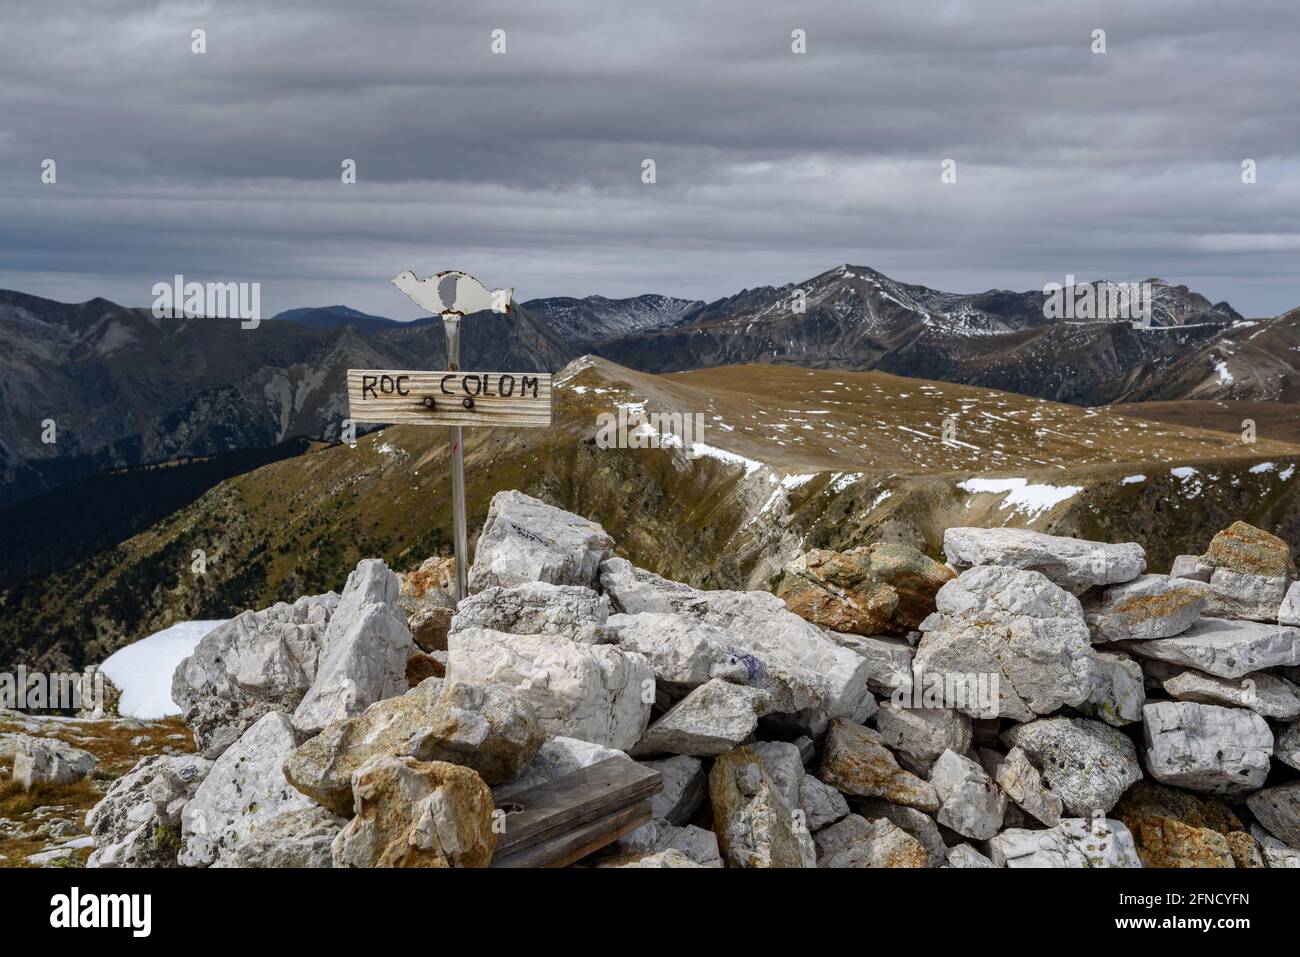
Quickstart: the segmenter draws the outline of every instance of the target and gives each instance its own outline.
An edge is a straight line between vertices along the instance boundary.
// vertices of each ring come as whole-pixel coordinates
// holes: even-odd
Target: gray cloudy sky
[[[1300,5],[1293,0],[1195,0],[804,2],[428,2],[94,0],[59,4],[0,0],[0,285],[74,302],[100,294],[128,305],[148,305],[152,284],[180,272],[193,281],[261,281],[264,311],[339,302],[404,319],[419,311],[387,281],[401,269],[465,268],[492,285],[516,285],[518,296],[662,293],[710,299],[750,286],[801,280],[845,261],[951,291],[1038,287],[1065,277],[1181,281],[1250,315],[1270,315],[1300,305]],[[340,184],[342,159],[356,159],[359,183]],[[41,161],[56,159],[58,184],[40,184]],[[190,52],[192,29],[207,30],[207,54]],[[957,160],[957,184],[940,183],[940,163]],[[1240,182],[1244,158],[1258,161],[1258,183]],[[792,29],[807,31],[807,54],[790,52]],[[655,159],[658,183],[641,183],[641,161]],[[490,52],[492,30],[506,30],[507,53]],[[1090,34],[1104,28],[1108,52],[1092,54]]]

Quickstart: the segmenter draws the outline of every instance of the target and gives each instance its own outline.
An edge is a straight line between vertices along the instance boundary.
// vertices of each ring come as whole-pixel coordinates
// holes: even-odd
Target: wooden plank
[[[494,856],[489,866],[494,868],[565,867],[612,843],[632,831],[650,822],[653,816],[649,800],[644,800],[598,818],[540,843],[534,844],[502,857]]]
[[[527,846],[545,841],[631,804],[639,802],[662,790],[662,774],[624,758],[609,758],[590,766],[521,792],[503,800],[500,807],[506,811],[504,834],[497,844],[497,854],[509,854]]]
[[[349,369],[348,374],[349,415],[356,422],[395,424],[539,427],[550,426],[552,417],[552,375],[547,373],[521,372],[511,373]]]

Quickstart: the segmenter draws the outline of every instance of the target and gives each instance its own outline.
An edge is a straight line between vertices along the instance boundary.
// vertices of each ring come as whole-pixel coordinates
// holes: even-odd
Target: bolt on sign
[[[467,540],[463,467],[462,427],[546,427],[552,423],[552,375],[528,372],[467,372],[460,369],[460,324],[463,316],[490,310],[505,314],[509,311],[513,289],[490,290],[471,275],[452,269],[421,280],[408,269],[393,279],[394,284],[425,310],[442,316],[447,343],[447,370],[438,371],[402,370],[348,370],[349,415],[354,422],[449,426],[453,503],[453,532],[456,566],[456,600],[466,595]]]

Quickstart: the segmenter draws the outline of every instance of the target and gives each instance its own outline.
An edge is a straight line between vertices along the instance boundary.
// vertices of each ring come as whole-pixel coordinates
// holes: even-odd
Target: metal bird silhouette
[[[421,280],[411,270],[404,270],[391,281],[422,308],[431,313],[463,315],[489,310],[505,314],[509,311],[514,288],[490,290],[474,277],[458,270],[447,270]]]

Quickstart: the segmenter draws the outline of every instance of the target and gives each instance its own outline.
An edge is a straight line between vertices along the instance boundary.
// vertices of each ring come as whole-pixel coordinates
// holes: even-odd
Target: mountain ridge
[[[844,264],[797,284],[755,287],[709,303],[654,294],[617,299],[598,296],[531,299],[505,315],[480,313],[463,324],[463,353],[469,366],[553,372],[583,353],[599,354],[629,368],[665,372],[757,362],[890,373],[1000,389],[1082,405],[1189,398],[1296,401],[1300,396],[1300,309],[1268,320],[1245,321],[1225,303],[1214,303],[1183,286],[1154,283],[1152,330],[1114,321],[1062,322],[1043,318],[1044,292],[989,291],[960,295],[894,280],[875,269]],[[349,366],[437,368],[445,363],[444,336],[437,316],[402,323],[341,306],[288,310],[245,331],[233,319],[155,319],[149,310],[122,307],[99,297],[73,305],[0,290],[0,332],[13,347],[0,360],[0,506],[100,471],[275,445],[289,439],[336,440],[346,415],[343,376]],[[58,428],[57,443],[42,442],[42,423],[52,419]],[[792,297],[797,288],[806,296],[806,309],[794,311]]]

